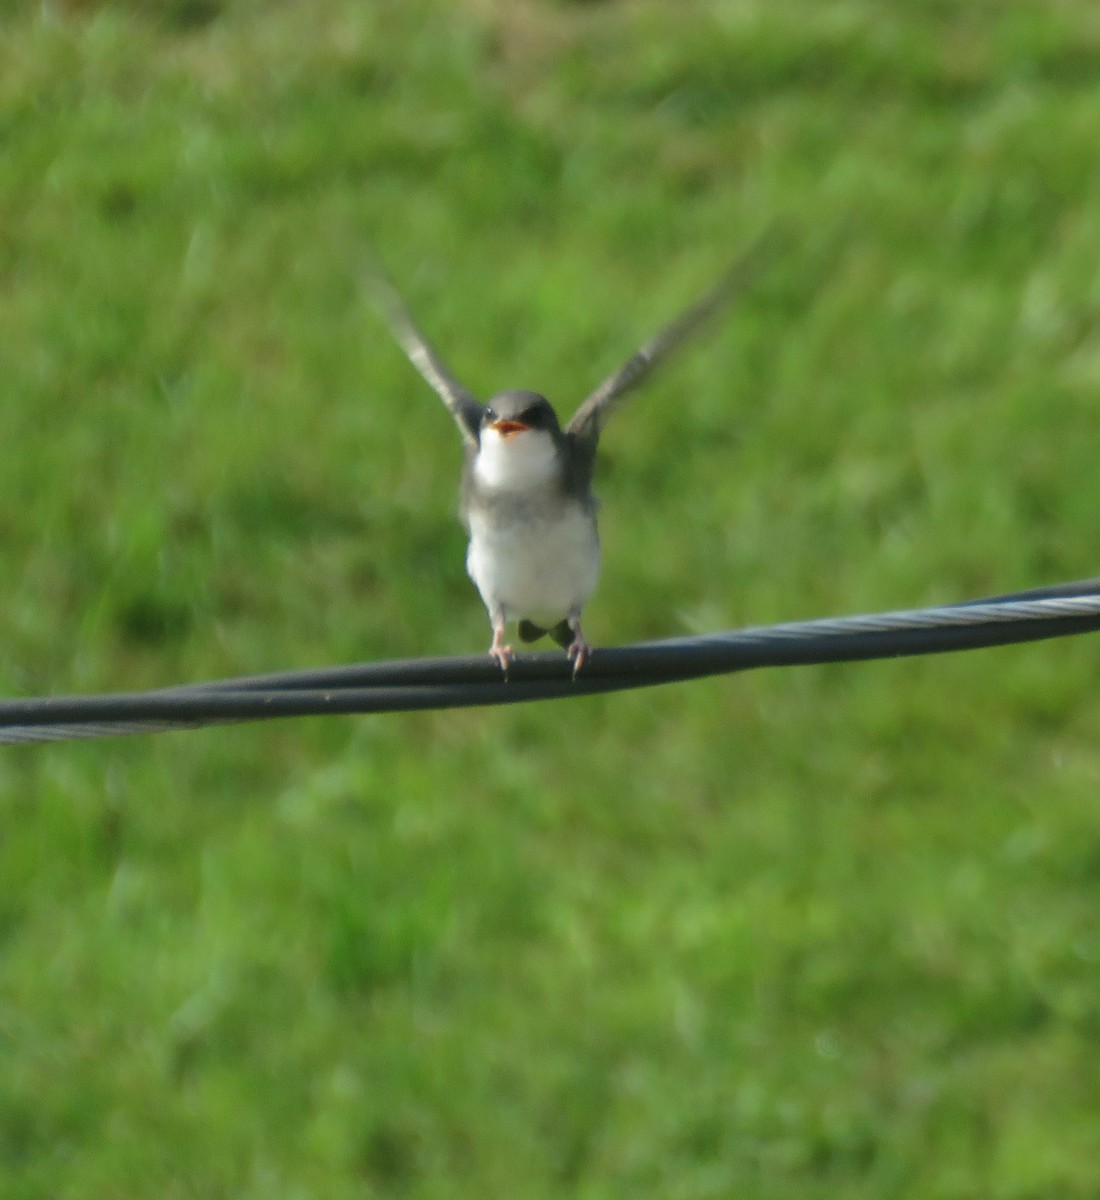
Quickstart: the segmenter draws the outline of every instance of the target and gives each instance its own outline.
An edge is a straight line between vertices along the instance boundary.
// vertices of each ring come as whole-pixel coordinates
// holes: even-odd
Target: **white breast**
[[[548,627],[571,613],[579,613],[595,588],[599,564],[599,549],[594,514],[575,501],[568,501],[544,518],[526,517],[522,520],[489,519],[485,514],[471,514],[467,569],[490,612],[503,608],[506,619],[529,618]]]
[[[478,480],[484,487],[496,491],[526,490],[535,485],[549,481],[558,469],[556,449],[549,432],[532,430],[504,437],[491,427],[482,431],[474,471]]]
[[[481,487],[498,494],[500,502],[490,507],[476,507],[469,515],[470,541],[466,567],[491,613],[503,609],[506,620],[526,617],[549,627],[571,613],[579,613],[595,588],[600,560],[594,510],[579,501],[562,497],[553,484],[559,469],[553,440],[546,434],[531,432],[504,439],[486,429],[473,469]]]

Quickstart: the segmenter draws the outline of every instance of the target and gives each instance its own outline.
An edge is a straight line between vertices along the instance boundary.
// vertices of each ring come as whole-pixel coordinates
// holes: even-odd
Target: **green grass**
[[[937,602],[1097,573],[1096,419],[1100,372],[1100,27],[1092,0],[1051,4],[838,0],[558,3],[167,0],[103,6],[0,7],[0,691],[20,695],[140,688],[268,669],[483,649],[489,636],[453,515],[461,448],[445,414],[360,299],[356,257],[375,245],[454,368],[478,392],[535,385],[565,412],[777,215],[789,242],[731,320],[639,394],[608,429],[600,467],[605,569],[585,626],[596,645],[750,623]],[[525,709],[292,722],[0,752],[0,1196],[25,1200],[426,1197],[1094,1198],[1100,1190],[1100,645],[1088,638],[951,657],[766,673]]]

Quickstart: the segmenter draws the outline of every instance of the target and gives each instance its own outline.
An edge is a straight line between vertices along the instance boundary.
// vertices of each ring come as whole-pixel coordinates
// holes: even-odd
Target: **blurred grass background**
[[[283,667],[482,649],[489,637],[454,514],[460,447],[450,422],[357,294],[356,255],[376,245],[454,369],[478,392],[533,385],[564,411],[690,298],[775,214],[794,236],[730,321],[660,376],[608,429],[599,473],[606,566],[585,626],[595,643],[943,601],[1097,573],[1096,395],[1100,382],[1100,15],[1093,1],[607,0],[50,3],[5,3],[0,18],[0,685],[11,695],[138,688]],[[0,752],[0,1196],[93,1197],[1095,1197],[1100,1191],[1100,647],[1088,638],[956,657],[767,673],[521,710],[299,722]]]

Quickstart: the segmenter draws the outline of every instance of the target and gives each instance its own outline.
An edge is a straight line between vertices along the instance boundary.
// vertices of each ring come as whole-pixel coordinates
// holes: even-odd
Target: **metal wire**
[[[1034,641],[1100,630],[1100,578],[946,606],[796,622],[596,650],[575,680],[565,656],[557,652],[520,656],[505,679],[496,664],[485,655],[357,664],[237,678],[146,692],[0,700],[0,744],[54,741],[193,728],[214,724],[335,713],[373,713],[516,703],[572,697],[650,686],[751,669],[901,657]]]

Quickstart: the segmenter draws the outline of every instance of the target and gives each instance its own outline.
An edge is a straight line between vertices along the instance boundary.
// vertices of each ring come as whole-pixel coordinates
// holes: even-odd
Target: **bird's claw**
[[[573,678],[575,679],[582,667],[588,660],[591,654],[591,648],[578,629],[575,633],[574,639],[567,650],[567,656],[573,665]]]
[[[578,625],[573,625],[573,639],[566,651],[568,659],[572,665],[572,675],[575,679],[583,666],[589,661],[592,651]],[[490,657],[498,664],[506,679],[516,656],[512,646],[504,643],[504,632],[502,628],[494,631],[494,636],[489,651]]]
[[[510,667],[515,657],[513,649],[510,645],[504,644],[502,629],[494,632],[494,637],[489,652],[490,656],[497,662],[506,678]]]

